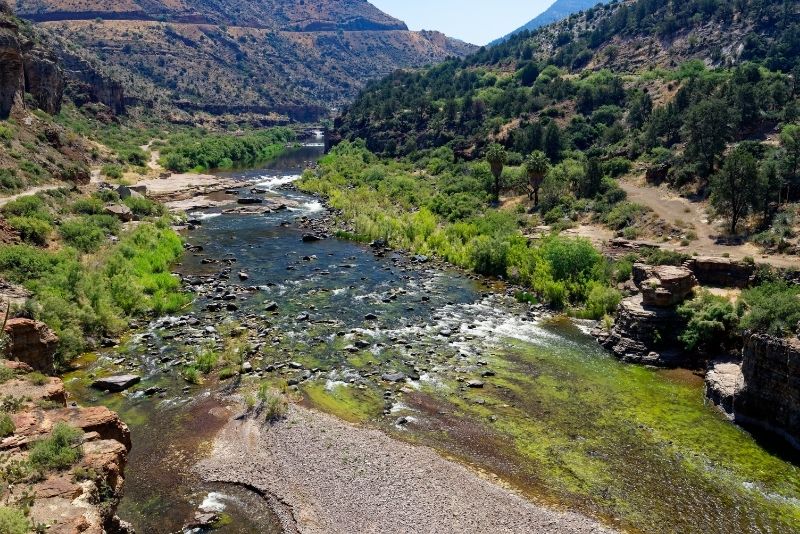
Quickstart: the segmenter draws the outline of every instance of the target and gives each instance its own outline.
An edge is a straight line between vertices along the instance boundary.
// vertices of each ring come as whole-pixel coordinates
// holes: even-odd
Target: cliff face
[[[6,13],[0,12],[0,119],[8,118],[13,107],[21,104],[24,88],[24,76],[22,50],[16,26]]]
[[[800,339],[781,339],[761,334],[753,334],[746,337],[742,355],[742,361],[738,368],[727,369],[730,376],[740,375],[737,381],[728,381],[730,386],[727,392],[717,384],[707,380],[707,394],[712,399],[727,399],[727,403],[716,402],[732,419],[747,424],[756,425],[781,435],[796,447],[800,449]]]
[[[368,81],[401,68],[421,66],[471,52],[476,48],[434,32],[410,32],[403,23],[381,12],[365,0],[326,1],[288,0],[212,2],[205,0],[100,2],[93,0],[17,0],[18,15],[39,23],[39,27],[63,44],[60,48],[103,67],[99,69],[125,80],[126,94],[135,95],[138,102],[170,113],[181,112],[185,116],[254,114],[277,121],[313,121],[331,114],[331,109],[347,104]],[[115,108],[106,94],[93,98]],[[110,87],[93,79],[87,87]],[[67,58],[61,57],[69,71],[83,72],[70,66]]]

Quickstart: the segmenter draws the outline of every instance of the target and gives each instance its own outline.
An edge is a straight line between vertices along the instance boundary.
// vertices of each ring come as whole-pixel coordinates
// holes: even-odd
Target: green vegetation
[[[778,336],[785,336],[797,333],[797,329],[800,322],[800,286],[790,285],[785,282],[769,282],[748,290],[742,294],[742,299],[746,306],[747,312],[743,318],[741,325],[744,329],[764,332]]]
[[[288,410],[288,402],[285,396],[278,392],[270,388],[268,384],[265,383],[260,385],[257,395],[259,403],[257,411],[264,414],[267,421],[273,422],[281,419],[285,417]]]
[[[679,307],[679,312],[688,324],[680,338],[687,350],[692,351],[698,350],[704,353],[716,351],[730,346],[738,334],[738,329],[741,311],[736,309],[728,299],[713,295],[707,291],[703,291],[694,299]]]
[[[161,163],[165,168],[177,172],[192,170],[201,171],[220,168],[229,168],[235,165],[252,164],[272,159],[284,149],[286,143],[294,139],[294,135],[291,130],[284,128],[275,128],[270,130],[250,132],[237,136],[226,134],[211,134],[197,131],[190,133],[173,135],[162,149]]]
[[[9,414],[5,413],[0,413],[0,438],[4,438],[11,435],[15,432],[16,428],[14,423]]]
[[[30,523],[22,510],[5,506],[0,506],[0,533],[5,534],[28,534],[31,530]]]
[[[173,312],[184,306],[188,299],[180,290],[180,283],[169,271],[170,265],[182,255],[181,239],[163,223],[146,223],[127,233],[122,234],[118,243],[98,250],[92,254],[82,254],[80,250],[70,247],[55,251],[42,250],[28,245],[0,245],[0,270],[7,279],[23,285],[32,292],[33,296],[26,305],[28,312],[54,329],[61,339],[58,356],[61,362],[65,362],[86,349],[85,336],[97,336],[118,334],[125,329],[130,318],[154,313],[159,314]],[[97,242],[88,241],[87,234],[77,233],[78,245],[92,244],[91,248],[96,248]]]
[[[65,423],[58,422],[54,427],[50,436],[35,443],[30,451],[28,460],[34,468],[42,469],[63,470],[72,467],[81,457],[83,453],[80,446],[83,435],[83,431],[70,426]]]

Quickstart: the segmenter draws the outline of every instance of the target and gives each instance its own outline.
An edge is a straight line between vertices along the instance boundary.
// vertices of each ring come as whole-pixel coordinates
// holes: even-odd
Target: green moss
[[[316,383],[303,385],[302,391],[307,401],[320,410],[333,414],[342,419],[353,422],[360,422],[376,418],[380,415],[383,407],[382,400],[376,391],[370,390],[361,390],[347,386],[337,386],[330,390],[326,389],[324,384]]]

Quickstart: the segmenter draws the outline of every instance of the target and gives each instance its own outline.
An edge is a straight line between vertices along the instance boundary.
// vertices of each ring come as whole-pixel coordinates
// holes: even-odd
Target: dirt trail
[[[201,462],[197,469],[206,480],[242,484],[268,494],[283,505],[280,515],[286,531],[313,534],[341,532],[381,533],[474,533],[493,532],[516,533],[611,533],[609,529],[582,515],[555,510],[529,502],[512,491],[457,463],[446,460],[430,449],[397,441],[378,430],[348,424],[334,417],[293,405],[287,420],[271,425],[253,421],[230,421],[217,438],[211,457]]]
[[[782,268],[800,268],[800,257],[784,255],[763,255],[759,248],[751,243],[739,245],[728,245],[716,243],[716,237],[722,232],[709,222],[704,204],[690,201],[677,195],[665,187],[656,187],[641,185],[635,181],[620,181],[621,188],[626,191],[629,201],[643,205],[649,208],[661,219],[672,225],[694,230],[697,236],[697,240],[690,241],[686,247],[675,241],[666,242],[654,241],[649,243],[664,249],[676,251],[691,255],[723,257],[727,256],[738,261],[746,257],[752,257],[759,263],[763,263]]]
[[[23,197],[33,195],[37,193],[58,189],[71,186],[71,184],[63,181],[62,183],[52,184],[33,187],[19,193],[12,195],[0,198],[0,207],[2,207],[13,201]]]

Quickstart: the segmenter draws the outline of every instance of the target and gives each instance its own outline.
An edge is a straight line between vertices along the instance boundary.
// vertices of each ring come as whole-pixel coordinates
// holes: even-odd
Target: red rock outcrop
[[[635,264],[633,270],[634,281],[642,293],[644,305],[665,308],[673,307],[685,301],[690,296],[697,285],[697,281],[691,270],[684,267],[668,266],[650,266],[642,264]]]
[[[25,318],[16,318],[8,320],[5,328],[5,332],[9,338],[9,344],[7,348],[7,356],[11,359],[26,363],[35,370],[50,374],[54,373],[54,356],[58,342],[58,336],[43,323]]]

